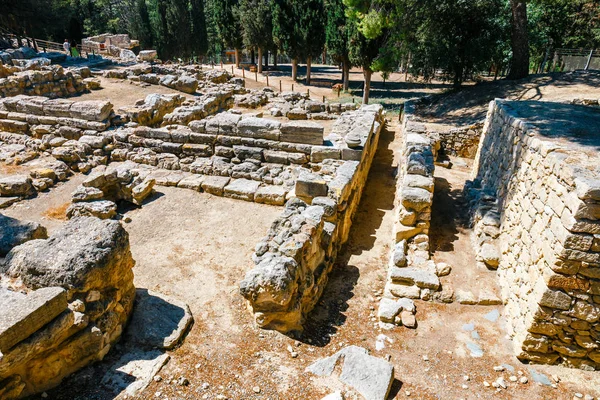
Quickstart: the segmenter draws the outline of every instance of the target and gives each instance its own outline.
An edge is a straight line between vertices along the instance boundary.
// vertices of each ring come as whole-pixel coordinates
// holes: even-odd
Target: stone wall
[[[102,359],[119,338],[132,310],[135,294],[132,269],[134,262],[130,253],[128,234],[117,221],[104,221],[94,218],[78,218],[69,222],[49,239],[32,240],[12,249],[0,269],[3,285],[0,292],[0,399],[21,398],[45,391],[57,385],[67,376],[91,362]]]
[[[346,115],[343,123],[346,143],[357,141],[353,160],[343,160],[343,149],[331,149],[336,156],[323,162],[320,173],[303,172],[295,184],[295,196],[288,201],[282,214],[273,224],[267,235],[257,246],[253,256],[255,268],[249,271],[240,285],[241,294],[246,298],[259,327],[285,332],[301,330],[306,316],[318,301],[327,282],[327,277],[334,263],[339,250],[348,238],[353,216],[358,206],[384,122],[382,106],[362,106],[357,112]]]
[[[47,67],[43,67],[39,70],[27,70],[13,73],[4,78],[0,77],[0,97],[9,97],[19,95],[44,96],[53,98],[62,97],[67,97],[87,92],[87,86],[83,81],[84,78],[79,74],[69,71],[65,71],[61,66],[51,66]]]
[[[398,151],[399,164],[397,178],[394,233],[394,240],[389,262],[388,278],[384,294],[385,298],[402,298],[430,300],[434,298],[442,300],[441,288],[436,265],[430,258],[429,249],[429,231],[434,188],[434,162],[439,144],[437,137],[429,133],[424,125],[414,119],[414,106],[412,102],[405,103],[402,127],[402,145]]]
[[[447,131],[438,132],[440,143],[440,153],[455,156],[473,159],[476,155],[483,127],[483,122],[474,125],[452,129]]]
[[[495,244],[500,250],[496,263],[501,286],[509,332],[513,339],[519,359],[543,363],[557,363],[585,369],[600,369],[600,172],[597,148],[597,128],[600,124],[600,113],[589,107],[532,102],[512,102],[496,100],[490,106],[469,190],[474,202],[480,205],[476,217],[488,230],[487,239],[497,236]],[[493,231],[500,225],[500,232]]]

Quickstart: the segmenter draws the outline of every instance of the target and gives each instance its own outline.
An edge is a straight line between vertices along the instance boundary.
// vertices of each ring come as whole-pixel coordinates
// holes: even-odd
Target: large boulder
[[[91,217],[80,217],[71,220],[49,239],[43,240],[32,240],[14,248],[7,254],[4,270],[11,277],[19,277],[27,287],[34,289],[44,287],[59,286],[74,292],[88,292],[95,289],[103,290],[108,287],[124,288],[129,291],[133,289],[132,280],[133,276],[132,269],[135,263],[130,252],[128,234],[118,221],[102,220]]]
[[[32,222],[22,221],[0,214],[0,256],[4,256],[14,247],[33,239],[43,239],[47,238],[47,229],[38,223]]]

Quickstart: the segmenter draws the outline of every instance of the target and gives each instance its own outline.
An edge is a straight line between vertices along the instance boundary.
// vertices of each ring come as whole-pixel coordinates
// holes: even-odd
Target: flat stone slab
[[[134,396],[138,395],[151,383],[153,378],[169,360],[170,356],[158,350],[144,351],[138,350],[124,354],[104,376],[102,380],[102,385],[115,394],[120,393],[124,393],[130,396]]]
[[[0,330],[0,352],[5,353],[13,346],[25,339],[51,321],[67,308],[67,293],[63,288],[57,287],[44,288],[39,289],[27,295],[19,295],[14,292],[6,290],[0,290]]]
[[[21,198],[17,197],[0,197],[0,209],[6,208],[18,201]]]
[[[160,349],[172,349],[178,345],[192,323],[193,318],[188,306],[184,303],[171,298],[165,295],[145,289],[136,289],[136,303],[133,311],[132,318],[126,333],[128,342],[135,343],[137,347]]]
[[[366,349],[356,346],[349,346],[328,357],[317,361],[305,369],[307,371],[319,376],[330,376],[338,363],[343,362],[341,373],[339,377],[340,381],[352,387],[368,400],[386,400],[390,390],[394,377],[394,369],[393,365],[382,359],[375,357],[369,355]]]
[[[225,197],[228,197],[243,200],[250,201],[254,201],[254,196],[256,192],[260,186],[261,182],[245,179],[238,179],[231,181],[231,183],[224,188],[224,193]]]
[[[284,205],[287,192],[283,186],[267,185],[265,186],[259,187],[254,196],[254,202],[259,203],[273,205]]]
[[[396,283],[410,285],[415,285],[421,288],[426,288],[436,290],[439,288],[440,284],[439,278],[433,273],[423,270],[409,267],[409,268],[390,267],[390,277],[393,283]]]
[[[318,145],[323,145],[323,138],[324,128],[320,124],[310,121],[292,121],[281,125],[281,133],[280,140],[284,142],[299,143]]]
[[[181,188],[185,188],[194,190],[199,191],[201,190],[202,183],[204,182],[205,177],[204,175],[200,175],[194,174],[182,179],[177,185],[177,187]]]
[[[225,186],[229,183],[230,179],[229,177],[215,176],[207,176],[204,180],[202,184],[202,189],[206,192],[215,195],[219,196],[223,196]]]

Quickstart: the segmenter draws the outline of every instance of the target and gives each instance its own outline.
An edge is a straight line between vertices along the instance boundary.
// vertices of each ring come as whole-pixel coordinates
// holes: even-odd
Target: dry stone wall
[[[448,131],[439,132],[440,146],[440,152],[444,154],[460,157],[474,159],[478,149],[483,126],[483,122],[474,125],[452,129]]]
[[[12,71],[5,77],[0,76],[0,97],[9,97],[19,95],[44,96],[53,98],[62,97],[67,97],[87,92],[87,85],[83,82],[84,77],[77,73],[70,71],[65,71],[61,66],[48,66],[35,70]],[[3,67],[0,64],[0,71]]]
[[[476,219],[488,230],[484,238],[497,240],[482,242],[497,246],[496,261],[510,334],[513,338],[517,355],[520,359],[543,363],[556,363],[591,370],[600,368],[600,174],[598,152],[586,146],[586,140],[593,140],[593,128],[587,139],[581,128],[577,137],[568,136],[571,131],[563,126],[549,131],[541,131],[538,124],[557,115],[539,117],[540,110],[553,105],[547,103],[527,102],[512,102],[496,100],[491,103],[475,165],[474,178],[468,189],[478,207]],[[554,109],[564,113],[565,120],[592,118],[600,122],[600,115],[583,111],[587,107],[562,105]]]
[[[429,249],[429,231],[434,188],[434,162],[439,146],[439,140],[427,130],[424,124],[417,122],[414,117],[414,103],[405,102],[402,130],[403,136],[402,145],[399,151],[399,163],[397,179],[394,232],[394,240],[389,262],[388,277],[379,314],[381,322],[399,324],[415,328],[413,312],[404,312],[402,317],[398,318],[403,309],[402,304],[409,299],[452,301],[452,295],[442,291],[439,276],[449,273],[447,268],[439,269],[430,258]],[[400,302],[389,301],[400,298]],[[390,315],[389,310],[395,310]]]
[[[3,284],[0,291],[0,399],[21,398],[47,390],[59,384],[62,379],[91,362],[101,360],[119,338],[132,310],[135,294],[132,269],[134,264],[129,247],[128,235],[118,222],[85,217],[73,219],[49,239],[31,240],[14,248],[7,254],[5,264],[0,267]]]
[[[382,107],[378,105],[362,107],[351,115],[346,115],[346,142],[354,143],[357,139],[355,160],[343,160],[342,149],[331,149],[336,155],[323,161],[320,171],[305,171],[298,179],[295,186],[295,196],[288,200],[282,214],[273,224],[266,237],[258,244],[254,256],[255,268],[249,271],[240,285],[240,292],[247,300],[254,313],[257,324],[261,327],[285,332],[302,330],[304,319],[318,301],[327,282],[327,278],[340,248],[347,241],[353,216],[358,206],[384,121]]]

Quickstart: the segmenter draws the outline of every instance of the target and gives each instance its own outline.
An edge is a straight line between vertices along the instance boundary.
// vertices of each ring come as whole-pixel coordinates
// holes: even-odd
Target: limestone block
[[[407,209],[417,211],[421,211],[430,206],[432,202],[432,194],[428,190],[419,188],[411,187],[402,187],[402,205]]]
[[[257,203],[267,204],[274,205],[284,205],[287,192],[283,186],[266,185],[258,188],[254,196],[254,201]]]
[[[310,160],[314,163],[319,163],[327,159],[341,159],[341,153],[339,148],[337,148],[326,146],[314,146],[311,151]]]
[[[260,187],[261,183],[257,181],[245,179],[237,179],[231,181],[224,189],[224,196],[242,200],[250,201],[254,201],[254,196],[259,187]]]
[[[296,181],[295,188],[295,194],[300,197],[312,199],[313,197],[327,196],[328,188],[326,181],[319,175],[308,172],[302,171]]]
[[[386,286],[386,290],[388,290],[394,296],[402,298],[419,299],[421,290],[418,286],[414,285],[408,285],[388,283]]]
[[[206,192],[215,195],[219,196],[223,196],[224,189],[230,181],[230,177],[214,176],[207,176],[202,183],[202,189]]]
[[[12,248],[30,240],[47,238],[47,233],[46,228],[35,222],[30,222],[20,221],[10,217],[0,214],[0,257],[5,256]]]
[[[177,187],[182,188],[193,189],[191,190],[201,191],[201,187],[203,182],[204,182],[205,176],[203,175],[194,174],[182,179],[177,185]]]
[[[92,121],[102,121],[108,118],[113,110],[113,106],[110,102],[101,100],[90,100],[84,101],[74,102],[69,109],[71,118],[77,118]]]
[[[32,181],[30,177],[26,175],[9,175],[11,176],[0,177],[0,196],[27,196],[33,193]]]
[[[0,307],[3,311],[0,315],[0,352],[7,353],[9,349],[26,338],[51,321],[67,308],[67,292],[63,289],[59,287],[48,287],[39,289],[26,296],[20,296],[12,292],[5,290],[0,290]]]
[[[540,305],[561,310],[569,310],[571,305],[571,297],[565,293],[561,291],[550,290],[546,290],[543,294],[539,302]]]
[[[251,117],[247,117],[240,120],[237,125],[238,134],[243,137],[247,137],[260,139],[279,140],[281,124],[279,121],[261,118]]]
[[[323,136],[324,130],[323,126],[317,123],[309,121],[292,121],[287,123],[282,124],[280,140],[284,142],[299,143],[303,143],[315,145],[323,145]]]
[[[394,283],[409,285],[417,285],[418,287],[436,290],[440,287],[440,282],[438,277],[433,273],[423,270],[411,267],[406,268],[390,267],[390,280]]]

